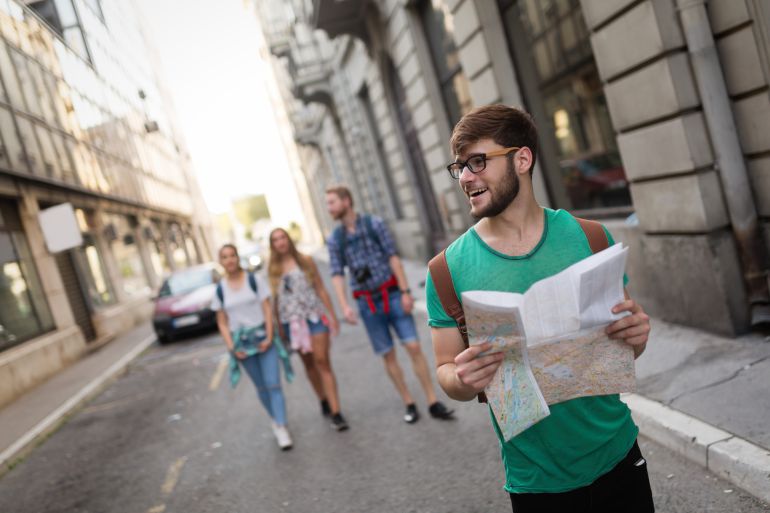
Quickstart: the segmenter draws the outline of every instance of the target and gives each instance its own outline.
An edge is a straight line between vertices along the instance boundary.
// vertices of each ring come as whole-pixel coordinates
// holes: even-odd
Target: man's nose
[[[462,167],[458,180],[461,184],[471,182],[475,176],[475,174],[471,172],[468,165]]]

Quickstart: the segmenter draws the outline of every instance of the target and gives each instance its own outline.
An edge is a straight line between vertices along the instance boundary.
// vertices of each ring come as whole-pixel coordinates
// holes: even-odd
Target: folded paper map
[[[635,387],[634,358],[633,348],[624,342],[609,339],[604,332],[606,326],[622,317],[611,312],[611,308],[624,300],[623,278],[627,249],[617,244],[574,264],[558,274],[534,283],[524,294],[493,291],[468,291],[461,294],[470,344],[493,343],[490,352],[505,351],[504,361],[485,391],[488,401],[506,442],[550,414],[548,406],[578,397],[611,394],[633,391]]]

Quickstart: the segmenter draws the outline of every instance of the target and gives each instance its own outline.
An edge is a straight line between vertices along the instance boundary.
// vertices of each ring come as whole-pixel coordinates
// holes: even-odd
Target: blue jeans
[[[281,386],[278,352],[275,346],[271,344],[270,348],[265,352],[252,355],[239,362],[255,384],[261,402],[275,423],[279,425],[286,425],[286,414],[285,401]]]
[[[401,299],[401,291],[389,291],[389,313],[384,313],[384,302],[381,294],[372,297],[376,312],[372,312],[365,297],[359,297],[357,300],[359,312],[369,336],[374,352],[382,357],[393,349],[394,343],[390,328],[394,329],[402,344],[405,343],[416,342],[418,338],[417,331],[413,316],[404,312]]]

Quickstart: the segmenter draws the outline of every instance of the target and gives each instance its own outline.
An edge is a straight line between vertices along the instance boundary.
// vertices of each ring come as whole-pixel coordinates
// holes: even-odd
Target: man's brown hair
[[[532,153],[532,165],[529,170],[531,175],[534,167],[538,148],[538,140],[537,129],[531,116],[523,110],[500,104],[494,104],[476,108],[465,114],[455,126],[450,141],[451,152],[455,155],[459,155],[471,145],[483,139],[492,139],[495,143],[505,147],[528,147]]]
[[[333,194],[337,195],[340,199],[345,200],[345,199],[349,200],[351,208],[353,207],[354,201],[350,190],[346,186],[340,185],[336,185],[327,188],[325,192],[328,194]]]

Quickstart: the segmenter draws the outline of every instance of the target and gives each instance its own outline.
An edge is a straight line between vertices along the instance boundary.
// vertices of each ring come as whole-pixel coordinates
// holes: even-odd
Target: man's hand
[[[414,299],[410,293],[406,292],[407,293],[402,293],[401,298],[402,308],[405,314],[410,315],[414,307]]]
[[[612,312],[616,314],[627,311],[631,314],[619,320],[612,323],[605,329],[610,339],[621,340],[630,345],[634,348],[635,357],[638,357],[644,350],[649,337],[650,327],[649,316],[643,311],[642,307],[633,300],[628,299],[612,308]]]
[[[242,351],[237,351],[233,353],[236,357],[237,359],[242,360],[246,359],[248,357],[247,353],[246,353]]]
[[[349,323],[352,324],[357,324],[357,316],[355,312],[349,305],[346,304],[342,307],[344,319]]]
[[[474,345],[466,349],[456,356],[454,360],[456,366],[455,373],[458,380],[464,385],[473,389],[474,393],[479,393],[488,385],[504,358],[504,353],[500,352],[479,356],[480,354],[492,348],[492,344],[487,342],[479,345]]]

